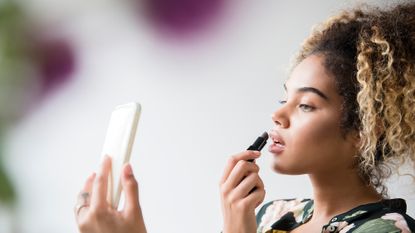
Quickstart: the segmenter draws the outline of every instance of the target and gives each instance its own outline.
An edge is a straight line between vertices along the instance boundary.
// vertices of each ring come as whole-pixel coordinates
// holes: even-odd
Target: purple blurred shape
[[[47,39],[43,39],[35,40],[34,45],[34,60],[37,67],[40,73],[40,78],[42,90],[42,93],[46,93],[70,79],[71,75],[75,68],[75,56],[74,51],[67,40],[60,38],[51,38]]]
[[[186,35],[200,30],[211,24],[218,17],[220,12],[224,6],[225,0],[137,0],[144,4],[145,11],[151,22],[164,32],[179,35]]]

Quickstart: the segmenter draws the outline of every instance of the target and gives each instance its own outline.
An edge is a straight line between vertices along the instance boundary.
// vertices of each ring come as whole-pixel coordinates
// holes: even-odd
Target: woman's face
[[[273,168],[278,172],[286,174],[302,174],[325,173],[332,174],[340,169],[351,169],[353,166],[353,155],[355,155],[358,141],[355,133],[342,134],[340,126],[340,122],[342,114],[342,97],[337,93],[335,85],[334,78],[327,72],[323,65],[324,59],[322,55],[311,55],[296,66],[285,85],[286,93],[286,98],[282,101],[282,106],[273,113],[272,118],[276,125],[270,134],[273,144],[269,147],[269,151],[274,155],[274,159]]]

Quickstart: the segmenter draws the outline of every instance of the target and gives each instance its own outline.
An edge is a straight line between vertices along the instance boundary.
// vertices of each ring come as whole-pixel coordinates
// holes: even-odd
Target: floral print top
[[[406,214],[406,202],[402,199],[390,199],[379,202],[361,205],[334,217],[328,223],[322,227],[321,233],[399,233],[411,233],[415,232],[415,220]],[[258,225],[257,233],[286,233],[306,222],[312,217],[313,211],[313,200],[307,199],[288,199],[284,200],[277,200],[267,203],[261,208],[257,214],[256,220]]]

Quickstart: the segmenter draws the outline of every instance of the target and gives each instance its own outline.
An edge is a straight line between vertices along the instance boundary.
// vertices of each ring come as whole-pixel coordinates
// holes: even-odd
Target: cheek
[[[306,145],[313,148],[320,148],[322,144],[324,145],[329,144],[336,140],[339,136],[340,133],[339,128],[335,123],[336,122],[324,121],[312,122],[310,125],[307,121],[306,124],[299,125],[294,131],[293,129],[292,141],[296,146],[296,148],[303,148],[306,150],[310,149],[299,145]]]
[[[316,170],[322,170],[327,164],[327,160],[331,160],[330,155],[331,157],[336,148],[334,137],[338,136],[335,129],[329,121],[314,122],[309,122],[298,122],[289,129],[289,143],[286,152],[279,156],[275,157],[272,167],[274,171],[284,174],[293,175],[303,174],[312,172]]]
[[[302,148],[306,150],[313,148],[316,149],[324,149],[324,144],[331,143],[340,137],[339,124],[331,119],[324,119],[324,118],[318,121],[307,121],[297,125],[293,126],[292,132],[291,136],[292,142],[296,148]],[[303,148],[307,145],[310,148]]]
[[[338,122],[334,120],[321,117],[318,120],[314,119],[308,119],[307,121],[295,122],[298,124],[292,124],[289,133],[290,140],[288,146],[288,153],[284,155],[275,162],[274,167],[275,170],[283,173],[298,174],[308,173],[317,170],[322,170],[333,159],[333,155],[339,152],[341,138],[341,134]]]

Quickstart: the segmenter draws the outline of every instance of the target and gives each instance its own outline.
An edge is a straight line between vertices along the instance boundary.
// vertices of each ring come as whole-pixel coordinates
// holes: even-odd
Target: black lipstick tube
[[[267,132],[264,132],[262,135],[257,138],[253,144],[249,146],[247,150],[260,151],[261,151],[266,144],[269,137]],[[255,161],[252,159],[247,161],[252,162]]]

